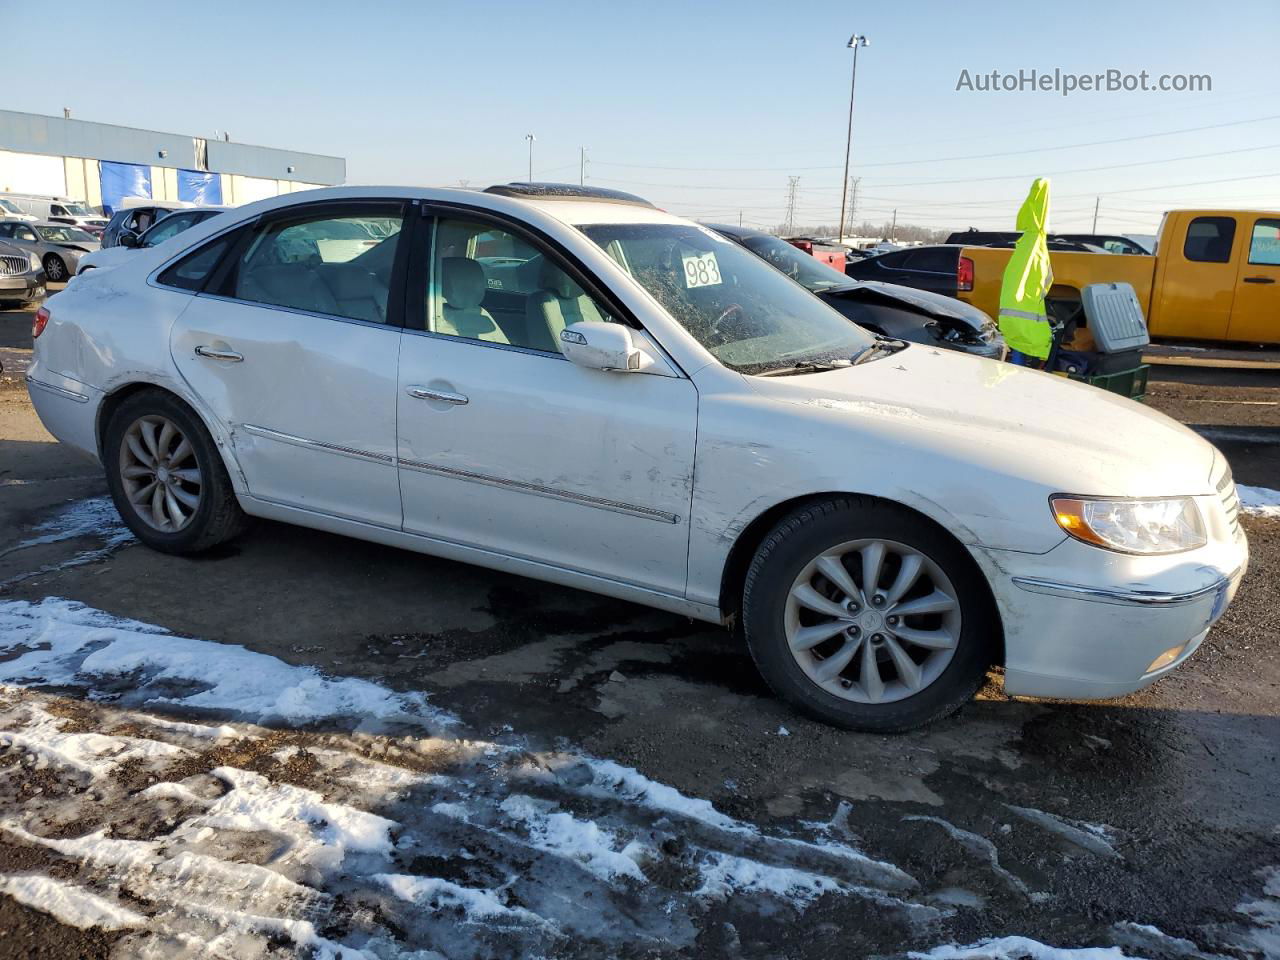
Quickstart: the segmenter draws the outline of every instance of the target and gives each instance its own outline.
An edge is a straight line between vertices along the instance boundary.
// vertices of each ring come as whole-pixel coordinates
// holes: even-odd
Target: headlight
[[[1174,498],[1143,500],[1093,499],[1074,497],[1052,497],[1050,503],[1057,523],[1069,535],[1084,542],[1108,549],[1131,554],[1161,554],[1185,551],[1204,546],[1207,540],[1200,512],[1193,498]]]
[[[30,267],[34,270],[41,269],[42,263],[38,255],[33,252],[28,252],[27,256],[29,261]]]

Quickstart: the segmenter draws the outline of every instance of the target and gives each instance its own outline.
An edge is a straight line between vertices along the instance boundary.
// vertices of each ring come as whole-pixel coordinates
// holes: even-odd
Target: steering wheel
[[[712,323],[709,329],[708,338],[721,338],[720,326],[723,322],[731,317],[735,317],[742,318],[745,314],[743,307],[737,303],[733,303],[726,307]]]

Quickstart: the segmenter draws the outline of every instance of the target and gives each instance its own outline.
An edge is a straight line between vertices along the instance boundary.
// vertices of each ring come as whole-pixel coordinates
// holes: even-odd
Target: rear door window
[[[386,324],[392,276],[403,219],[400,203],[331,206],[267,221],[256,228],[220,287],[221,294],[236,299],[341,318]]]
[[[1226,263],[1230,262],[1236,224],[1235,217],[1195,217],[1189,224],[1184,245],[1184,255],[1187,260],[1195,262]]]

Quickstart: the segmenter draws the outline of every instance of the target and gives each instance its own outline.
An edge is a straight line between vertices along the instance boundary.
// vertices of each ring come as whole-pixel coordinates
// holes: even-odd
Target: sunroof
[[[608,201],[653,207],[652,203],[636,195],[606,188],[573,184],[534,182],[515,182],[490,186],[483,192],[500,195],[523,198]]]

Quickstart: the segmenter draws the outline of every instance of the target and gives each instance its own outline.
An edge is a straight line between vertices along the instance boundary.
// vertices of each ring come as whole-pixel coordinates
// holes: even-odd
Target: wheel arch
[[[719,600],[720,611],[726,622],[735,624],[740,618],[742,593],[748,569],[761,543],[783,517],[806,504],[833,499],[852,499],[876,501],[912,513],[959,547],[986,588],[986,599],[994,616],[998,631],[994,644],[997,663],[1002,666],[1005,661],[1005,642],[1002,616],[985,569],[973,557],[968,545],[934,517],[911,505],[883,497],[838,490],[800,495],[773,504],[753,518],[740,532],[729,550],[722,572]]]
[[[165,384],[149,381],[130,381],[119,385],[104,395],[98,406],[95,428],[95,440],[100,462],[107,464],[104,447],[107,426],[116,409],[130,398],[144,392],[153,391],[168,395],[188,408],[209,433],[237,492],[241,492],[243,484],[243,475],[230,444],[224,441],[224,432],[215,424],[211,424],[210,419],[197,404]]]

